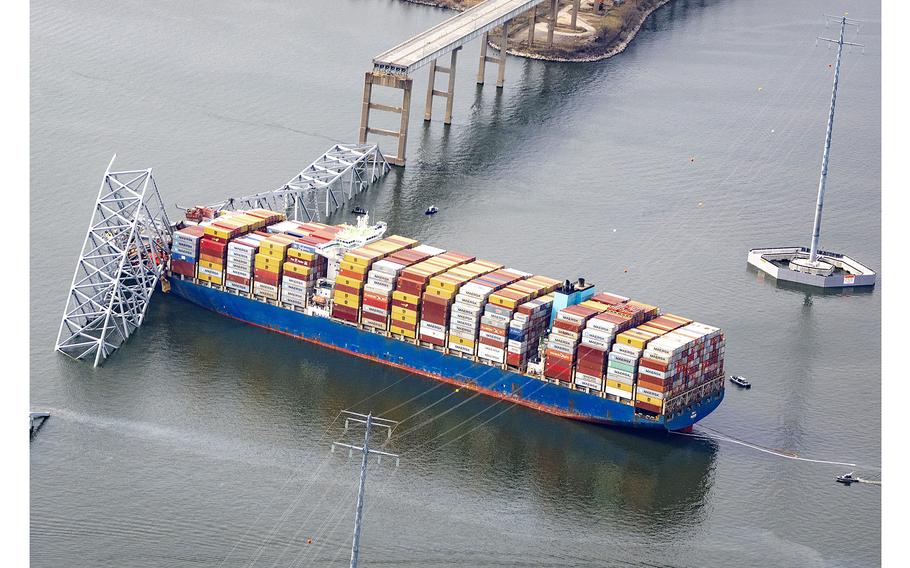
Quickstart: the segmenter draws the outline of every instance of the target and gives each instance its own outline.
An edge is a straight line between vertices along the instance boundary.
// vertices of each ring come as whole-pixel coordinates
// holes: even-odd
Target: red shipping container
[[[362,300],[363,305],[369,306],[384,310],[389,311],[389,305],[388,301],[384,300],[376,300],[375,298],[364,296]]]
[[[171,261],[171,269],[172,273],[179,274],[189,278],[195,277],[196,266],[194,263],[173,259]]]
[[[256,268],[254,271],[254,275],[255,281],[274,286],[278,285],[280,278],[280,273],[273,272],[262,269]]]
[[[438,315],[427,314],[425,313],[421,315],[421,321],[425,321],[429,323],[433,323],[438,325],[445,326],[447,322],[446,323],[446,318]]]
[[[651,404],[639,401],[635,401],[635,408],[638,408],[650,411],[651,412],[659,414],[661,411],[661,407]]]
[[[504,349],[507,347],[507,340],[503,341],[499,340],[495,340],[485,337],[481,336],[478,341],[482,344]]]
[[[338,317],[342,319],[346,319],[349,321],[356,321],[358,313],[358,309],[356,308],[349,307],[338,304],[333,304],[332,315],[334,317]]]
[[[366,274],[360,274],[349,270],[341,269],[338,274],[339,277],[344,277],[363,282],[366,278]]]
[[[445,340],[423,334],[420,335],[420,340],[429,343],[439,346],[445,346]]]
[[[369,320],[384,323],[386,323],[386,317],[364,311],[361,315],[362,320]]]
[[[645,378],[646,376],[639,375],[638,380],[638,385],[644,388],[652,390],[659,392],[666,392],[666,387],[659,381],[646,380]]]
[[[245,278],[228,273],[226,275],[226,279],[237,283],[249,286],[251,284],[252,280],[248,278]]]
[[[217,257],[225,257],[227,250],[227,242],[216,242],[207,236],[200,239],[200,254],[205,254]]]
[[[360,289],[348,286],[336,282],[334,289],[335,291],[347,293],[360,298],[361,293]]]
[[[551,349],[547,349],[546,354],[548,360],[553,359],[561,360],[564,364],[569,365],[574,361],[574,356],[558,351]]]
[[[423,291],[424,284],[415,282],[407,279],[399,278],[397,285],[396,290],[399,291],[414,295],[420,295]]]
[[[288,271],[283,273],[283,277],[293,279],[303,283],[307,282],[308,277]]]
[[[397,320],[393,317],[391,320],[391,325],[392,325],[411,331],[416,331],[416,324],[400,321],[402,320]]]
[[[585,323],[573,323],[568,321],[556,319],[553,324],[553,327],[563,329],[577,333],[580,333],[585,327]]]
[[[668,365],[662,362],[649,359],[643,357],[640,360],[640,365],[651,369],[663,372],[667,371]]]

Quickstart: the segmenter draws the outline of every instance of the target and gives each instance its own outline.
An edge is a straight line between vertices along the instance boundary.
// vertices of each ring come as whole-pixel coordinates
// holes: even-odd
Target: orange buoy
[[[312,539],[310,538],[308,538],[306,542],[308,543],[306,544],[312,544]]]

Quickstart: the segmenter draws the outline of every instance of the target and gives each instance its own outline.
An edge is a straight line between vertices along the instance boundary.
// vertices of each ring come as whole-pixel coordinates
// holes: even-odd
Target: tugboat
[[[355,215],[359,216],[366,215],[367,211],[360,206],[357,206],[353,208],[352,213]]]
[[[751,383],[741,376],[733,375],[729,378],[731,382],[736,385],[743,388],[750,389],[751,387]]]
[[[434,205],[429,207],[425,210],[425,215],[435,215],[440,210]]]
[[[841,483],[847,486],[849,486],[853,483],[861,481],[859,479],[853,476],[854,471],[844,474],[835,478],[836,482]]]

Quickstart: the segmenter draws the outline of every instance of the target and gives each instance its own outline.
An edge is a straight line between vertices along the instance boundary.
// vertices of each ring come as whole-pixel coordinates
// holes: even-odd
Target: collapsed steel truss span
[[[391,169],[376,144],[336,144],[283,186],[275,190],[240,198],[233,198],[214,206],[221,209],[237,209],[262,208],[286,213],[288,217],[298,220],[316,221],[325,219],[355,195],[363,191]]]
[[[150,169],[111,172],[115,156],[108,167],[101,184],[91,220],[76,268],[56,344],[55,349],[77,360],[92,359],[96,367],[141,325],[151,296],[163,272],[170,253],[171,226]]]

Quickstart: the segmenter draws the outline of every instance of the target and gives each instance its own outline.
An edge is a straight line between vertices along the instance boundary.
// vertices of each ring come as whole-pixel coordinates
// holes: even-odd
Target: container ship
[[[720,405],[724,395],[724,333],[719,329],[615,293],[599,292],[581,277],[573,281],[532,274],[467,254],[423,244],[401,235],[386,236],[387,225],[360,217],[356,225],[292,221],[269,210],[223,211],[192,207],[183,226],[174,232],[168,276],[161,286],[169,293],[209,310],[263,328],[551,414],[592,423],[664,431],[686,431]]]

